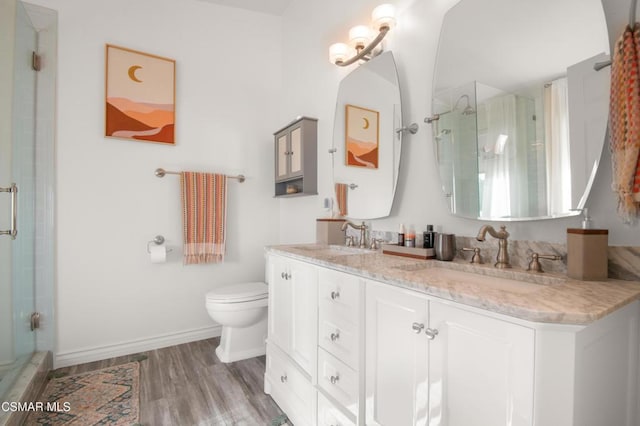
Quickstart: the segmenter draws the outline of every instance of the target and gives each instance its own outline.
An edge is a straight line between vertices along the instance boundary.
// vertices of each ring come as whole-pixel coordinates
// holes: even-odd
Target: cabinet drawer
[[[358,370],[358,346],[359,338],[357,326],[342,319],[342,317],[332,316],[326,312],[321,312],[319,319],[319,334],[318,345],[354,369]]]
[[[318,383],[319,387],[341,404],[350,412],[357,416],[358,410],[358,374],[351,368],[321,348],[318,351]]]
[[[266,356],[266,372],[265,376],[271,386],[271,395],[274,400],[285,412],[292,420],[297,425],[311,424],[315,393],[310,380],[296,367],[292,360],[282,353],[276,346],[268,344]]]
[[[350,419],[341,411],[336,407],[320,392],[318,395],[318,426],[355,426],[355,422]]]
[[[353,276],[339,272],[326,269],[320,269],[318,277],[319,299],[319,306],[321,311],[328,313],[333,316],[339,316],[354,324],[358,324],[361,281],[358,277]]]

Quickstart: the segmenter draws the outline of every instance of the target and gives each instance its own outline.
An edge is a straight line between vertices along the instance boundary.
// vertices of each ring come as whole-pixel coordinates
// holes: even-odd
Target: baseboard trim
[[[222,328],[220,325],[210,326],[186,331],[161,335],[114,344],[74,351],[59,353],[54,356],[54,368],[58,368],[90,362],[152,350],[166,347],[220,336]]]

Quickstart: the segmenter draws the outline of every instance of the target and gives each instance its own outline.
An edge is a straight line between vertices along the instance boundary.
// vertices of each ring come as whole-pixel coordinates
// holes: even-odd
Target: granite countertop
[[[458,260],[447,262],[432,260],[419,260],[384,254],[378,251],[314,244],[268,246],[265,252],[284,255],[321,266],[421,292],[425,294],[529,321],[551,323],[586,325],[640,298],[640,282],[616,280],[598,281],[582,281],[568,278],[563,275],[547,273],[537,273],[514,269],[496,269],[491,264],[471,265],[468,261]]]

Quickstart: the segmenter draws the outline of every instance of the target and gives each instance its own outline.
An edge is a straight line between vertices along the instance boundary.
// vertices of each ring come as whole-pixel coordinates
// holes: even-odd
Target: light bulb
[[[357,49],[359,47],[364,47],[368,44],[371,39],[371,30],[368,26],[360,25],[352,28],[349,32],[349,37],[351,45]]]
[[[372,24],[374,29],[378,31],[383,27],[387,27],[390,29],[394,28],[396,22],[395,17],[395,9],[393,5],[389,4],[381,4],[374,9],[372,13]]]
[[[331,63],[335,64],[338,62],[343,62],[352,55],[352,50],[347,44],[341,43],[335,43],[330,46],[329,53],[329,58]]]

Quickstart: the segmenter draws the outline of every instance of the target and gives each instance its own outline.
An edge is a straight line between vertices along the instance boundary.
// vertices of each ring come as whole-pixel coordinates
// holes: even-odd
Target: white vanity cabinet
[[[416,292],[393,287],[384,283],[368,282],[366,290],[366,425],[423,425],[462,426],[531,425],[533,416],[534,344],[534,332],[530,329],[463,310],[435,300]]]
[[[265,381],[265,389],[296,425],[315,425],[316,401],[314,386],[316,374],[317,316],[317,268],[310,264],[279,256],[269,255],[267,262],[267,279],[269,286],[268,330]]]
[[[431,297],[421,293],[368,280],[366,289],[366,425],[493,426],[638,426],[638,381],[640,304],[636,302],[586,326],[529,322]]]
[[[498,313],[433,296],[427,293],[341,271],[279,255],[269,254],[267,265],[269,288],[269,327],[265,389],[296,425],[343,426],[411,426],[638,426],[640,422],[640,301],[634,301],[586,325],[536,322]],[[517,299],[510,308],[516,309],[527,301]]]
[[[366,337],[365,341],[366,353],[366,376],[365,380],[366,392],[366,425],[427,425],[428,405],[428,339],[424,332],[428,322],[428,304],[426,296],[416,294],[416,292],[395,288],[386,284],[368,281],[366,287]]]
[[[429,411],[430,425],[453,426],[508,426],[529,426],[533,425],[535,330],[520,325],[465,310],[444,302],[429,300],[429,327],[438,334],[429,342]]]
[[[363,386],[363,356],[362,346],[364,339],[363,319],[364,313],[364,280],[356,276],[324,268],[318,268],[318,387],[321,394],[326,395],[324,407],[330,405],[333,409],[324,409],[325,412],[341,413],[343,420],[339,423],[356,424],[362,420],[364,405],[361,390]],[[333,405],[328,399],[334,400]]]

